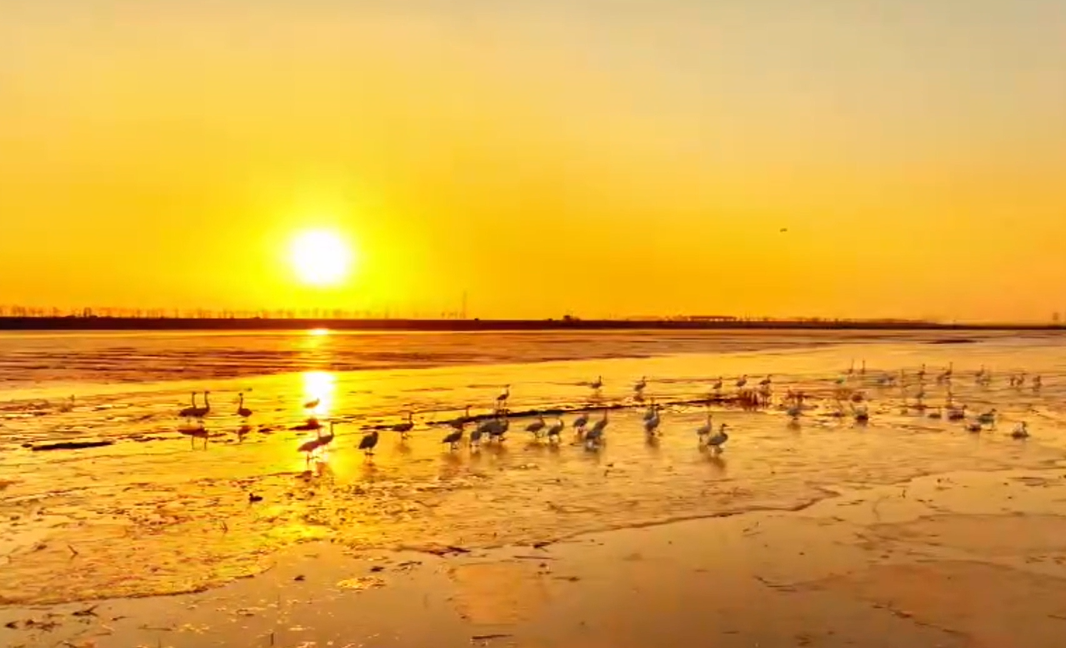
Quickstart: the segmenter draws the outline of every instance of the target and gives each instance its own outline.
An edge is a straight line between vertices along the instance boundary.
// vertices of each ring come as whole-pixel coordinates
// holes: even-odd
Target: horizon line
[[[585,319],[573,317],[532,319],[524,318],[480,319],[426,318],[232,317],[58,316],[0,316],[0,331],[171,330],[308,330],[321,329],[343,331],[494,331],[579,330],[774,330],[898,330],[989,331],[1002,330],[1055,331],[1066,330],[1066,323],[985,322],[948,322],[925,320],[886,318],[859,319],[843,318],[746,318],[727,316],[686,316],[682,317]]]

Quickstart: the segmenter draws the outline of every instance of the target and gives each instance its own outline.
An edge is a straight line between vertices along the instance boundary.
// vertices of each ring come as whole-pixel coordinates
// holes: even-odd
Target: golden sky
[[[690,313],[757,315],[880,316],[1042,320],[1066,306],[1066,7],[1060,0],[759,0],[485,0],[364,2],[335,0],[0,0],[0,304],[239,308],[314,306],[430,313],[456,309],[465,290],[472,314],[485,317],[609,316]],[[334,229],[356,245],[359,272],[330,290],[299,285],[286,257],[290,241],[304,229]]]

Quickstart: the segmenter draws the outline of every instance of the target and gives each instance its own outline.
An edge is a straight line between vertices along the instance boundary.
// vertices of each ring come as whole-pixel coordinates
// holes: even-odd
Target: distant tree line
[[[0,317],[19,318],[112,318],[135,319],[262,319],[349,320],[426,319],[459,320],[466,319],[462,311],[396,313],[388,309],[378,311],[364,310],[309,308],[299,309],[219,310],[202,308],[186,309],[95,307],[69,309],[0,305]],[[914,324],[922,320],[894,319],[861,319],[847,318],[742,316],[724,315],[669,315],[665,316],[616,316],[590,319],[595,320],[701,322],[717,323],[790,322],[817,323],[860,323],[864,322]],[[579,322],[588,320],[571,313],[557,319],[566,322]],[[557,318],[542,318],[554,322]]]
[[[161,319],[389,319],[396,315],[388,309],[380,311],[318,308],[241,310],[224,309],[220,310],[202,308],[184,309],[102,307],[88,307],[73,309],[63,309],[52,307],[33,307],[14,305],[0,305],[0,317],[25,318],[108,318]],[[408,314],[403,317],[424,317],[444,319],[461,319],[461,313],[446,311],[430,313]]]

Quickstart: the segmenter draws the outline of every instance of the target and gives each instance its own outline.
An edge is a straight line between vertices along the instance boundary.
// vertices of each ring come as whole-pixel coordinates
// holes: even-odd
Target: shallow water
[[[359,547],[430,549],[445,546],[478,547],[554,539],[588,531],[753,510],[802,508],[843,489],[950,471],[1049,467],[1061,464],[1066,441],[1066,352],[1061,335],[953,335],[976,340],[971,344],[932,344],[945,334],[711,332],[707,333],[333,334],[161,334],[11,335],[0,337],[0,374],[6,383],[0,402],[0,601],[52,601],[186,591],[212,586],[267,567],[278,549],[303,540],[323,537]],[[511,384],[512,411],[556,408],[571,410],[622,403],[635,407],[610,411],[606,446],[593,453],[574,443],[569,427],[559,448],[535,442],[523,428],[534,419],[514,419],[505,443],[451,452],[439,442],[447,430],[438,423],[454,418],[469,404],[473,414],[487,413],[505,384]],[[748,374],[756,381],[772,372],[776,405],[756,413],[714,404],[713,418],[733,428],[726,450],[719,457],[698,448],[695,430],[704,420],[704,407],[689,402],[704,397],[719,374],[727,377],[727,395],[737,375]],[[942,405],[948,388],[932,377],[953,361],[953,397],[976,411],[997,408],[999,424],[977,435],[964,432],[960,423],[930,419],[915,403],[917,369],[928,364],[925,405]],[[308,466],[296,448],[310,433],[290,430],[309,415],[340,421],[331,449]],[[176,412],[188,403],[189,391],[211,390],[208,445],[179,433]],[[631,386],[642,375],[648,376],[647,396],[666,404],[660,438],[646,439]],[[375,458],[368,462],[356,448],[366,426],[397,423],[409,409],[416,425],[408,441],[384,431]],[[867,426],[832,416],[838,377],[847,391],[864,391],[873,417]],[[797,430],[777,404],[788,387],[814,394]],[[34,445],[84,439],[114,441],[103,448],[34,452]],[[1043,377],[1042,389],[1009,387],[1006,375],[1024,370]],[[907,387],[878,387],[883,371],[909,373]],[[1028,420],[1033,437],[1023,443],[1008,437],[1015,420]],[[253,414],[243,435],[235,396],[242,391]],[[995,373],[991,386],[977,386],[973,372],[983,364]],[[586,385],[600,375],[606,384],[598,395]],[[316,397],[321,402],[309,413],[301,404]]]

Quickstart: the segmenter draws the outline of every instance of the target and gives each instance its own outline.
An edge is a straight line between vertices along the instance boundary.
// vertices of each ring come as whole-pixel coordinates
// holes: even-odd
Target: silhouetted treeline
[[[0,320],[0,330],[305,330],[319,328],[336,330],[385,331],[449,331],[592,330],[738,330],[742,329],[763,330],[955,330],[1066,330],[1057,325],[991,324],[963,324],[897,320],[749,319],[703,319],[681,318],[654,320],[585,320],[572,317],[538,320],[425,319],[375,318],[308,318],[166,317],[162,318],[97,316],[85,317],[20,317],[2,316]]]

